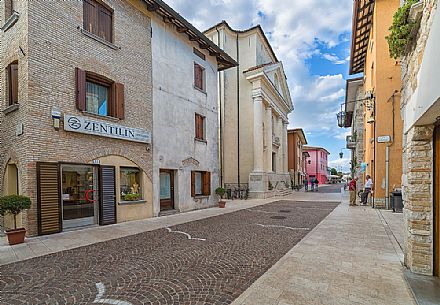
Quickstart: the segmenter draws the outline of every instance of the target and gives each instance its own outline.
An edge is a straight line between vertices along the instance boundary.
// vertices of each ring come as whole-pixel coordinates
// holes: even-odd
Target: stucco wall
[[[160,192],[159,169],[169,169],[175,171],[175,192],[174,203],[177,210],[184,211],[211,206],[217,204],[217,198],[214,192],[219,184],[218,173],[219,169],[218,142],[217,68],[216,59],[200,49],[206,55],[206,61],[194,54],[193,47],[199,47],[194,43],[190,42],[185,34],[179,34],[173,26],[165,24],[161,19],[153,17],[152,28],[153,76],[154,125],[155,135],[153,148],[154,160],[153,182],[154,188],[154,214],[158,215],[160,208]],[[191,170],[211,171],[211,197],[195,199],[191,197]],[[206,94],[194,88],[194,61],[205,68],[206,84]],[[195,113],[205,116],[206,143],[195,140]],[[189,158],[194,158],[196,162],[182,162]]]

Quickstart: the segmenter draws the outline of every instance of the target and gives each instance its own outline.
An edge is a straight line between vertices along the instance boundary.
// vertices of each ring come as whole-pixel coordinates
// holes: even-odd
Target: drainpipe
[[[220,171],[220,186],[224,187],[223,186],[223,174],[224,166],[223,161],[224,163],[223,156],[223,125],[222,108],[223,110],[222,101],[222,86],[221,73],[223,72],[218,72],[218,85],[219,107],[219,149]],[[216,29],[217,33],[217,39],[218,45],[221,49],[220,36],[220,32],[217,27]]]
[[[385,196],[386,202],[386,208],[388,211],[389,207],[389,147],[387,144],[386,149],[386,158],[385,163],[386,161],[386,166],[385,187],[386,192]]]
[[[237,177],[238,183],[240,186],[240,133],[239,135],[240,129],[240,100],[239,102],[240,96],[240,86],[239,74],[240,70],[239,59],[239,47],[238,32],[236,35],[236,39],[237,63],[238,63],[236,72],[237,74],[237,155],[238,153],[237,160]]]

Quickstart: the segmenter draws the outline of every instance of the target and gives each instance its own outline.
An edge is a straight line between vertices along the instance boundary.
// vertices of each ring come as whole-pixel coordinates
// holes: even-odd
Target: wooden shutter
[[[83,3],[83,25],[84,29],[91,33],[97,34],[98,32],[98,28],[97,24],[98,20],[97,7],[98,4],[95,1],[91,0],[84,0]]]
[[[204,172],[202,176],[203,180],[203,195],[210,195],[211,193],[211,177],[210,172]]]
[[[18,63],[13,63],[9,65],[9,105],[12,105],[18,103]]]
[[[195,173],[193,170],[191,173],[191,197],[195,197]]]
[[[201,90],[203,90],[203,70],[201,66],[195,63],[194,66],[194,81],[195,87],[196,87]]]
[[[198,114],[195,114],[195,135],[196,139],[204,139],[204,117]]]
[[[124,85],[119,83],[115,83],[113,87],[114,89],[113,93],[114,97],[114,107],[115,111],[114,116],[120,119],[124,119],[125,110],[124,93]]]
[[[81,111],[85,111],[86,109],[86,73],[85,71],[78,68],[75,69],[76,83],[76,103],[77,109]]]
[[[100,5],[98,8],[98,36],[110,42],[112,42],[112,12],[104,6]]]
[[[116,223],[116,193],[115,170],[115,166],[100,166],[100,217],[99,221],[100,225],[105,225],[112,224]]]
[[[37,193],[38,227],[38,234],[41,235],[56,233],[61,232],[61,212],[59,166],[57,163],[39,163],[37,165]]]

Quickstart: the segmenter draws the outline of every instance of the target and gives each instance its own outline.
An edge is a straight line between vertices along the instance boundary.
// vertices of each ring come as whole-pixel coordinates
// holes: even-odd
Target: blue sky
[[[321,146],[330,151],[330,166],[341,167],[346,171],[349,167],[350,152],[344,149],[344,159],[339,159],[339,153],[345,146],[345,136],[349,130],[337,128],[336,115],[345,96],[345,81],[348,76],[348,64],[350,48],[352,7],[353,0],[217,0],[194,1],[190,0],[166,0],[166,2],[195,26],[202,31],[225,19],[234,29],[246,29],[257,24],[261,24],[277,56],[283,63],[295,108],[294,112],[289,116],[289,127],[304,128],[309,145]]]

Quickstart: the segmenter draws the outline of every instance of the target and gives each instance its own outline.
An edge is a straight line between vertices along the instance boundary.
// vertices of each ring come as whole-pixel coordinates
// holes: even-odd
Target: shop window
[[[113,81],[103,76],[76,68],[76,99],[78,110],[102,116],[108,116],[123,119],[125,110],[124,99],[124,85]]]
[[[200,65],[196,63],[194,63],[194,87],[204,92],[205,90],[205,69]]]
[[[142,200],[143,198],[141,190],[141,173],[140,169],[136,168],[124,168],[120,167],[120,195],[122,201],[131,201]]]
[[[7,73],[8,83],[7,90],[8,104],[11,105],[18,104],[18,62],[16,61],[12,63],[7,67]]]
[[[85,30],[100,37],[101,38],[107,41],[112,42],[113,30],[113,10],[101,1],[93,0],[83,0],[83,26]]]
[[[191,177],[191,195],[192,197],[201,196],[209,196],[211,193],[211,189],[210,172],[200,171],[193,171]]]
[[[201,115],[196,113],[195,116],[195,139],[200,140],[205,140],[205,117],[204,117]]]

